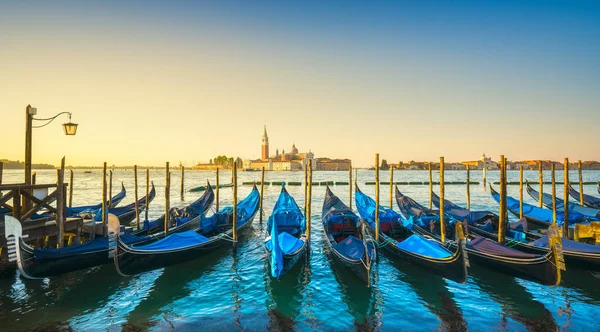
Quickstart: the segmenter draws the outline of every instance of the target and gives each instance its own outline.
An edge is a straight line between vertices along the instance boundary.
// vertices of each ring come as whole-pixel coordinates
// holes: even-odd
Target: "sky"
[[[263,125],[267,125],[271,152],[291,149],[292,143],[302,152],[310,150],[318,157],[350,158],[357,167],[373,165],[375,152],[388,161],[435,161],[442,155],[447,162],[478,159],[483,152],[497,160],[502,153],[509,159],[600,160],[597,125],[600,121],[600,1],[506,1],[209,1],[205,2],[123,1],[0,1],[0,159],[24,160],[24,112],[28,103],[38,109],[38,117],[49,117],[61,111],[71,112],[80,129],[74,138],[63,135],[61,124],[69,119],[64,116],[33,133],[33,162],[57,164],[64,155],[68,165],[157,165],[202,162],[221,154],[249,159],[260,158]]]

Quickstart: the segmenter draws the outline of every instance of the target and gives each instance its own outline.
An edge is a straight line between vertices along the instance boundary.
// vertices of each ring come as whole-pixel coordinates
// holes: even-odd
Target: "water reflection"
[[[162,320],[171,325],[180,316],[178,308],[172,304],[179,299],[188,297],[195,287],[189,285],[191,281],[198,281],[194,283],[206,288],[198,279],[216,270],[215,265],[224,257],[232,254],[232,249],[223,247],[209,255],[205,255],[200,259],[193,260],[179,264],[163,269],[163,273],[155,279],[150,278],[147,272],[141,275],[145,282],[154,284],[147,296],[129,313],[128,319],[131,324],[139,326],[148,325],[148,322],[156,322]]]
[[[476,266],[472,266],[470,269],[472,281],[478,284],[479,288],[490,295],[494,300],[500,304],[503,314],[522,324],[528,329],[532,331],[557,331],[559,328],[550,311],[541,303],[533,298],[532,294],[524,287],[517,282],[513,277]]]
[[[268,307],[268,330],[275,331],[287,331],[292,329],[296,323],[296,318],[300,315],[303,299],[303,294],[310,282],[311,274],[310,256],[307,254],[285,276],[278,280],[270,276],[268,260],[265,258],[263,279],[265,283],[265,289],[268,295],[265,305]],[[303,312],[309,317],[314,316],[314,312]]]
[[[595,305],[600,305],[600,287],[595,286],[600,283],[600,274],[596,272],[592,272],[578,269],[569,269],[567,266],[567,271],[563,273],[563,280],[560,286],[573,290],[578,294],[575,294],[576,300]]]
[[[393,260],[392,263],[399,271],[398,278],[408,284],[410,287],[424,303],[427,309],[439,319],[441,324],[440,328],[447,331],[467,331],[467,324],[459,307],[454,299],[454,295],[449,291],[445,279],[437,275],[429,273],[423,269],[407,262],[397,260]]]
[[[354,318],[354,325],[357,330],[366,331],[373,330],[381,326],[377,312],[376,295],[379,291],[377,285],[379,264],[373,264],[372,281],[373,285],[369,287],[346,267],[334,258],[330,250],[326,246],[325,253],[327,258],[331,266],[332,273],[336,281],[337,288],[341,296],[342,301],[347,305],[347,310]]]

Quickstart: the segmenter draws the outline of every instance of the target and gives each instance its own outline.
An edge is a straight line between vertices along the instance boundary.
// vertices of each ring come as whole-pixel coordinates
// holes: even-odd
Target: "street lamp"
[[[25,185],[31,185],[32,156],[32,132],[33,128],[39,128],[44,127],[49,124],[59,116],[63,114],[68,114],[69,118],[69,122],[63,124],[63,127],[65,135],[71,136],[76,134],[78,124],[71,122],[71,112],[61,112],[50,118],[33,118],[37,113],[37,109],[28,105],[26,108],[26,127],[25,162]],[[33,120],[38,121],[45,121],[44,124],[33,126]]]

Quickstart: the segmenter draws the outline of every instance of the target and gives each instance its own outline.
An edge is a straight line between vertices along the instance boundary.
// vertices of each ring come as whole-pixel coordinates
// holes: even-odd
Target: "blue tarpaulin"
[[[365,250],[363,241],[353,236],[348,236],[347,238],[333,246],[334,249],[344,256],[353,259],[360,260],[364,255]]]
[[[182,248],[192,246],[203,243],[209,240],[209,239],[193,230],[184,232],[172,234],[165,238],[149,244],[140,246],[134,246],[133,248],[137,250],[166,250]]]
[[[452,253],[442,247],[436,242],[432,240],[428,240],[420,236],[414,234],[401,242],[397,242],[397,247],[404,250],[418,254],[424,256],[435,258],[447,258],[452,256]]]

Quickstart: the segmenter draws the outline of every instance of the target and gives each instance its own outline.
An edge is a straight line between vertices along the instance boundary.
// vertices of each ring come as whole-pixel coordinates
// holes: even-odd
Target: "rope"
[[[229,241],[233,243],[237,243],[238,241],[233,239],[232,237],[227,235],[228,234],[222,233],[219,236],[219,238],[223,239],[227,241]]]

